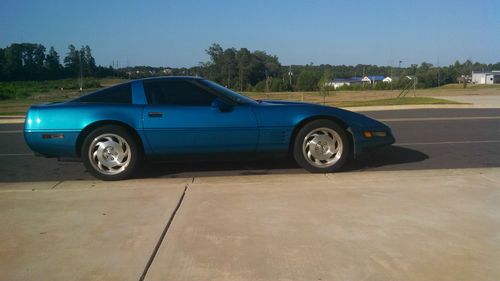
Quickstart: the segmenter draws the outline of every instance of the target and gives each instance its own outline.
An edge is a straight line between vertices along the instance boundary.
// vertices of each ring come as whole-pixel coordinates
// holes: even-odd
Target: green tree
[[[248,84],[250,73],[251,75],[251,70],[250,66],[252,53],[246,48],[241,48],[236,54],[237,65],[238,69],[239,79],[238,84],[239,82],[239,87],[240,91],[242,91],[248,88],[247,84]]]
[[[24,72],[25,74],[24,60],[23,62],[24,57],[23,52],[24,52],[24,48],[22,44],[17,44],[12,44],[4,50],[4,59],[5,61],[3,67],[4,76],[6,77],[6,80],[24,80],[25,78]]]
[[[265,92],[266,90],[266,80],[261,80],[263,81],[260,81],[253,87],[254,91],[259,92]]]
[[[238,50],[234,48],[223,49],[220,45],[213,43],[206,51],[211,60],[200,65],[206,69],[207,78],[232,88],[242,90],[255,86],[258,82],[268,78],[279,77],[281,72],[281,64],[276,56],[271,56],[262,51],[258,51],[250,52],[247,48],[242,48]]]
[[[283,78],[272,78],[271,80],[270,87],[270,91],[273,92],[280,92],[285,90],[286,86],[282,79]]]
[[[46,56],[45,63],[45,67],[47,70],[47,77],[51,79],[57,79],[61,74],[62,67],[60,63],[60,58],[58,54],[55,50],[54,47],[50,47],[48,54]]]
[[[5,79],[4,68],[5,60],[4,53],[4,49],[2,48],[0,48],[0,81],[6,80]]]
[[[224,63],[223,54],[224,50],[222,48],[219,44],[213,43],[209,48],[204,51],[210,56],[210,61],[203,64],[203,66],[207,69],[208,78],[217,82],[224,84],[223,80],[224,76],[222,70],[224,67]]]
[[[326,97],[329,96],[331,91],[332,91],[332,87],[331,83],[333,79],[333,72],[330,68],[326,68],[324,71],[322,76],[318,83],[319,91],[320,89],[320,94],[323,98],[323,104],[326,104]]]
[[[85,75],[90,76],[96,75],[95,74],[97,68],[95,60],[92,55],[91,53],[91,49],[87,44],[86,46],[81,48],[80,52],[82,55],[82,62],[84,70],[83,70]]]
[[[229,48],[223,51],[223,61],[222,74],[224,75],[225,79],[225,85],[230,88],[234,88],[237,82],[238,72],[238,65],[236,59],[236,50],[233,48]]]
[[[82,59],[79,51],[77,50],[76,49],[74,45],[70,44],[68,47],[68,52],[65,58],[64,59],[64,66],[67,73],[71,76],[75,76],[79,73],[81,65],[81,61]]]
[[[315,72],[308,68],[300,72],[300,74],[297,79],[297,83],[296,86],[299,91],[314,91],[318,90],[318,84],[319,80],[318,76]]]

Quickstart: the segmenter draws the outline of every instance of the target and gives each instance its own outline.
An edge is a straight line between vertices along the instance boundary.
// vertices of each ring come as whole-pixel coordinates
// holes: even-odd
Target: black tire
[[[126,129],[120,126],[112,125],[107,125],[97,128],[87,135],[82,145],[81,154],[82,160],[87,170],[95,177],[102,180],[108,181],[123,180],[131,177],[142,157],[136,141]],[[122,149],[120,152],[127,151],[125,159],[126,165],[118,166],[119,168],[115,170],[112,168],[106,170],[106,166],[101,165],[102,171],[98,166],[95,159],[93,160],[91,155],[89,153],[93,142],[101,139],[101,137],[105,137],[103,139],[117,140],[116,143],[121,142],[122,146],[128,149]],[[128,146],[122,143],[125,141]],[[125,156],[125,153],[120,154]]]
[[[343,166],[350,157],[350,143],[346,131],[333,121],[324,119],[318,119],[320,120],[315,120],[308,123],[299,130],[294,140],[293,149],[293,154],[294,158],[299,165],[308,171],[314,173],[329,173],[337,171]],[[321,128],[326,128],[330,129],[333,137],[333,132],[337,133],[338,138],[337,143],[340,154],[336,157],[340,157],[335,161],[335,156],[331,164],[327,164],[325,159],[324,167],[319,167],[314,165],[307,159],[303,148],[306,141],[305,139],[307,135]],[[324,135],[330,136],[330,134],[326,134]],[[338,143],[340,140],[341,144]]]

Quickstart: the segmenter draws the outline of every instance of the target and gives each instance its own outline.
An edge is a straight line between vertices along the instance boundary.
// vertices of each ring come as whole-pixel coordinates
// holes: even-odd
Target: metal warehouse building
[[[475,84],[500,84],[500,70],[492,70],[494,71],[486,72],[472,72],[472,83]]]

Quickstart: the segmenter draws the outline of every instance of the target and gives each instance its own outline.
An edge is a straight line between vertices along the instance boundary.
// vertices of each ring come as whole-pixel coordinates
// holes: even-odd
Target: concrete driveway
[[[500,280],[500,168],[471,169],[367,172],[357,173],[208,177],[185,179],[136,180],[108,183],[93,181],[72,181],[37,183],[0,183],[0,274],[4,280],[397,280]]]

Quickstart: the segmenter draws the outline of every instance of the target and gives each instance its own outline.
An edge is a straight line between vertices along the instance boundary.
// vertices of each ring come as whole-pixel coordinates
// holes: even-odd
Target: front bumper
[[[354,147],[354,151],[355,157],[359,155],[370,151],[374,149],[382,147],[391,145],[391,144],[395,143],[395,138],[390,129],[388,128],[374,128],[367,130],[361,130],[352,133],[353,137]],[[385,136],[381,136],[380,134],[374,134],[368,138],[363,133],[367,131],[372,132],[385,132]]]

